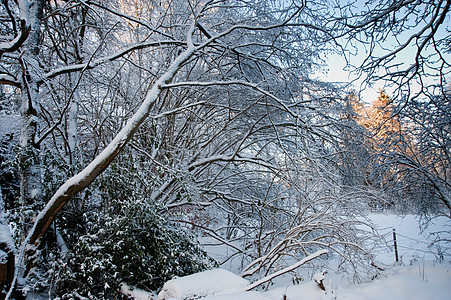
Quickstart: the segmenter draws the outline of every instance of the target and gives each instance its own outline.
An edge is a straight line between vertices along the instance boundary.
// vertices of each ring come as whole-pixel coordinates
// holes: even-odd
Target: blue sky
[[[384,81],[373,82],[371,86],[360,86],[364,78],[357,78],[356,74],[352,73],[346,69],[346,60],[338,54],[330,54],[325,58],[330,72],[325,73],[318,73],[317,76],[321,79],[331,82],[349,82],[356,79],[354,83],[356,90],[360,91],[363,102],[370,103],[376,99],[380,89],[384,89],[389,95],[392,94],[393,89],[387,86]],[[416,26],[396,36],[392,36],[385,40],[381,45],[377,45],[373,54],[381,56],[385,55],[406,42],[412,35],[417,33],[427,25],[424,21]],[[409,45],[399,53],[396,56],[394,60],[390,62],[393,70],[404,69],[413,63],[418,47],[416,43],[421,43],[423,40],[412,39]],[[366,57],[367,53],[364,44],[354,45],[352,56],[348,57],[352,66],[359,66]],[[437,41],[450,36],[451,29],[448,17],[439,29],[435,36]],[[426,67],[427,77],[424,77],[424,85],[430,85],[440,80],[436,70]],[[434,52],[432,46],[430,45],[422,51],[423,56],[428,56]],[[449,63],[451,60],[451,52],[445,53],[441,50],[441,54]],[[432,66],[437,66],[433,61],[437,56],[427,59],[428,64]],[[418,90],[419,85],[411,84],[412,91]],[[424,36],[430,33],[429,29],[422,35]],[[416,16],[412,16],[412,21],[414,20]],[[342,44],[347,44],[343,39]],[[409,18],[410,14],[404,17]]]

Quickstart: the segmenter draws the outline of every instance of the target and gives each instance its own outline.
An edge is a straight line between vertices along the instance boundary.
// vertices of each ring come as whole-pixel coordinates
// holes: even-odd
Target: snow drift
[[[172,298],[182,299],[195,299],[221,293],[230,293],[242,291],[249,283],[247,280],[233,273],[223,269],[214,269],[182,277],[177,277],[165,283],[161,291],[158,295],[158,299],[164,300]]]

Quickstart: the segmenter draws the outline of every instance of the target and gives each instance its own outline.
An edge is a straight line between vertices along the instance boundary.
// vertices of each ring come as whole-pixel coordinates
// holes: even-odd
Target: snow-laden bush
[[[181,276],[201,271],[214,266],[213,262],[199,246],[195,238],[175,224],[168,221],[158,213],[157,207],[144,201],[115,200],[104,212],[86,212],[84,216],[88,224],[87,233],[79,238],[73,249],[69,254],[66,262],[61,270],[56,288],[59,295],[67,297],[76,293],[84,295],[93,295],[97,297],[114,297],[122,282],[144,289],[150,289],[154,290],[162,286],[164,282],[176,275]]]
[[[76,298],[80,295],[86,297],[108,299],[119,297],[120,284],[124,283],[146,290],[156,290],[174,276],[182,276],[205,270],[217,265],[200,247],[196,238],[189,233],[177,223],[169,220],[167,213],[162,207],[148,199],[149,177],[143,176],[141,171],[128,164],[120,162],[120,157],[118,162],[112,165],[84,194],[79,196],[56,220],[56,227],[61,237],[57,248],[55,242],[46,266],[50,265],[46,280],[52,296],[68,299]],[[68,249],[68,253],[62,253],[62,240],[64,240]],[[52,238],[57,241],[56,235]]]

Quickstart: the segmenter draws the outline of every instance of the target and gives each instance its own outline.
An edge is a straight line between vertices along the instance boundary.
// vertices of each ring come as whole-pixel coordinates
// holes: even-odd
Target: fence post
[[[394,228],[393,229],[393,241],[394,245],[395,257],[396,262],[400,261],[399,260],[398,253],[397,245],[396,236],[396,232]]]

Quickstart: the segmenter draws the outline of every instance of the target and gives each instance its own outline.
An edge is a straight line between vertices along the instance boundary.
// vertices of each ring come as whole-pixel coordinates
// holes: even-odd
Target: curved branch
[[[253,289],[260,285],[269,281],[275,278],[293,270],[316,258],[329,252],[327,249],[323,249],[316,252],[306,257],[293,265],[276,272],[259,280],[244,288],[245,292]]]
[[[45,74],[44,77],[46,79],[50,79],[60,75],[83,70],[87,70],[92,69],[104,63],[118,59],[133,51],[147,48],[156,46],[167,45],[179,45],[186,46],[186,43],[181,41],[159,41],[155,42],[150,42],[142,43],[130,46],[123,49],[111,55],[107,56],[94,60],[90,61],[86,63],[72,65],[59,68]],[[40,85],[43,81],[42,79],[39,83]]]
[[[4,42],[0,43],[0,59],[4,52],[13,52],[19,49],[24,43],[28,37],[31,29],[31,26],[27,25],[25,20],[20,20],[20,26],[21,30],[19,34],[11,41]]]
[[[16,87],[21,88],[21,84],[20,83],[16,78],[11,75],[5,74],[0,74],[0,84],[13,86]]]

